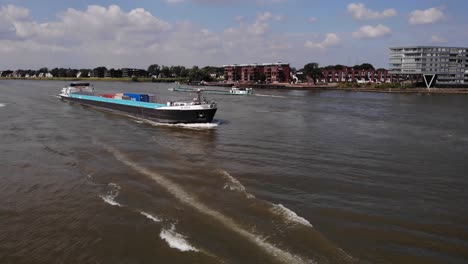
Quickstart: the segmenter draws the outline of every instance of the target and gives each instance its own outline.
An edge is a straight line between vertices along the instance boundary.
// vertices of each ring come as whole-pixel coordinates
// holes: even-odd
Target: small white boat
[[[251,88],[246,88],[232,87],[229,91],[230,94],[239,95],[249,95],[253,94],[253,89]]]

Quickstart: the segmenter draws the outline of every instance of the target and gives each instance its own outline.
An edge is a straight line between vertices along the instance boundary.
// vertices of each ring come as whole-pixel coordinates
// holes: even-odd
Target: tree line
[[[313,62],[307,64],[302,68],[298,70],[292,67],[292,71],[294,74],[301,73],[296,76],[302,81],[309,81],[309,79],[313,80],[315,83],[320,79],[324,78],[323,72],[326,70],[342,70],[345,68],[351,68],[356,71],[367,70],[365,71],[372,70],[378,71],[381,70],[386,70],[382,68],[375,69],[373,65],[369,63],[364,63],[359,65],[355,65],[351,67],[339,64],[335,65],[331,65],[323,67],[320,67],[318,63]]]
[[[107,68],[102,66],[91,69],[85,68],[80,69],[64,68],[55,68],[51,69],[44,67],[37,70],[16,70],[16,77],[29,77],[43,75],[49,72],[54,77],[65,77],[72,78],[77,77],[78,73],[80,78],[95,77],[102,78],[106,77],[113,78],[129,77],[146,78],[184,78],[190,81],[198,82],[199,81],[215,81],[220,77],[224,75],[224,67],[207,66],[202,68],[195,66],[188,68],[184,66],[169,66],[156,64],[152,64],[146,69],[123,68],[121,69]],[[347,66],[338,64],[321,67],[315,62],[305,64],[301,69],[291,68],[291,72],[296,75],[302,81],[307,81],[311,80],[316,81],[323,78],[323,72],[326,70],[341,70]],[[363,64],[352,66],[353,70],[375,70],[374,66],[368,62]],[[0,77],[9,77],[15,71],[9,70],[0,72]],[[262,75],[258,81],[262,81]],[[376,69],[380,71],[385,69]]]
[[[28,70],[19,69],[15,71],[9,70],[1,71],[0,77],[10,77],[13,73],[17,77],[38,77],[48,73],[52,74],[55,77],[65,77],[76,78],[79,73],[79,78],[94,77],[102,78],[106,77],[115,78],[127,77],[150,78],[185,78],[191,81],[213,81],[224,75],[224,68],[222,67],[207,66],[202,68],[195,66],[188,68],[184,66],[169,66],[153,64],[146,69],[123,68],[121,69],[107,68],[102,66],[91,69],[85,68],[80,69],[64,68],[57,68],[50,69],[46,67],[43,67],[37,70],[28,69]]]

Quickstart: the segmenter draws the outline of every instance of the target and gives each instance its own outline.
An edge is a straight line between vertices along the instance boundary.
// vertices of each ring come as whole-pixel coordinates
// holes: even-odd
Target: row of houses
[[[32,74],[28,73],[28,71],[16,70],[18,71],[0,71],[0,77],[11,78],[50,78],[54,77],[51,73],[47,72],[47,73],[40,72],[42,73]]]
[[[73,75],[77,77],[77,78],[82,77],[97,77],[101,78],[105,77],[107,78],[136,77],[148,77],[148,72],[142,69],[125,68],[121,69],[116,69],[118,70],[112,69],[108,70],[103,68],[97,68],[92,70],[91,70],[85,75],[80,71]],[[0,77],[9,78],[51,78],[55,76],[49,72],[31,73],[31,71],[19,70],[14,71],[0,71]],[[152,76],[157,78],[161,76]]]
[[[354,82],[369,82],[378,83],[393,82],[394,76],[385,69],[378,69],[376,70],[372,69],[364,70],[360,69],[356,69],[352,67],[344,67],[341,69],[330,69],[322,71],[323,78],[318,81],[325,83],[331,83]]]
[[[146,70],[140,69],[130,68],[114,69],[110,69],[108,70],[103,67],[99,67],[99,68],[94,69],[89,72],[88,77],[109,78],[119,78],[138,77],[140,78],[144,77],[148,77],[148,73]]]
[[[291,71],[289,63],[277,62],[279,63],[245,64],[239,64],[223,65],[224,71],[224,79],[228,82],[255,82],[259,80],[272,83],[279,82],[284,82],[289,83],[291,80]]]
[[[240,82],[244,83],[261,81],[271,83],[289,83],[297,78],[294,73],[292,73],[289,63],[277,62],[279,63],[246,64],[240,64],[224,65],[224,79],[228,82]],[[385,69],[380,69],[376,70],[372,69],[365,70],[344,66],[340,69],[326,69],[321,72],[323,77],[318,79],[317,81],[323,83],[357,82],[389,82],[393,81],[393,76]],[[298,71],[297,75],[301,75],[302,73]]]

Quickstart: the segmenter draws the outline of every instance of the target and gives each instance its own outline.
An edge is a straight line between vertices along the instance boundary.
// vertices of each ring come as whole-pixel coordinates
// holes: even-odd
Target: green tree
[[[323,78],[323,76],[322,69],[320,68],[318,63],[312,62],[314,63],[309,63],[305,65],[302,71],[305,77],[311,77],[315,84],[318,81],[316,80]]]
[[[55,68],[51,70],[50,73],[55,77],[59,77],[59,69],[57,68]]]
[[[185,78],[189,76],[189,69],[188,69],[184,67],[181,69],[180,76],[181,77]]]
[[[103,66],[101,66],[96,68],[95,67],[94,72],[95,72],[97,76],[94,77],[97,77],[102,78],[107,70],[107,68]]]
[[[185,67],[183,66],[171,66],[171,74],[174,74],[176,78],[177,77],[181,77],[183,69],[184,71],[185,69]]]
[[[158,64],[153,64],[149,66],[147,70],[148,74],[151,76],[153,75],[158,76],[160,73],[161,68],[160,67]]]
[[[49,71],[47,67],[43,67],[41,68],[36,72],[41,73],[48,73]]]
[[[171,77],[171,72],[169,67],[167,66],[162,66],[161,69],[161,73],[163,76],[164,77]]]
[[[90,69],[80,69],[79,71],[81,72],[81,76],[79,77],[88,77],[88,75],[90,71]]]
[[[66,77],[76,77],[76,76],[78,72],[78,70],[74,69],[68,69],[66,72]]]
[[[366,63],[362,63],[364,64],[358,65],[353,66],[354,69],[357,70],[374,70],[374,68],[372,64]]]

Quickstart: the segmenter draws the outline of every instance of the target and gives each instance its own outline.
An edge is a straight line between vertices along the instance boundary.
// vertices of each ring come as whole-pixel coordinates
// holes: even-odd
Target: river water
[[[59,81],[27,81],[1,80],[0,86],[0,263],[362,263],[467,263],[468,257],[468,96],[429,96],[374,93],[256,90],[257,96],[205,95],[219,102],[214,124],[186,126],[166,126],[60,101],[55,96],[66,83]],[[171,84],[95,82],[96,89],[103,93],[127,91],[155,93],[161,100],[191,98],[192,94],[167,91]]]

